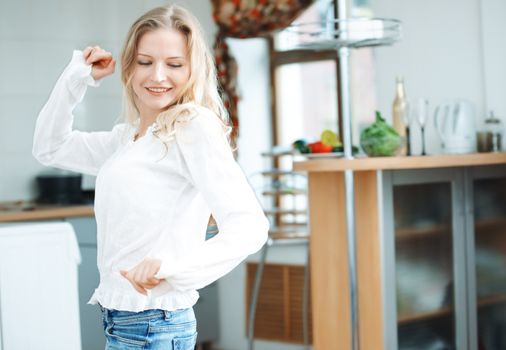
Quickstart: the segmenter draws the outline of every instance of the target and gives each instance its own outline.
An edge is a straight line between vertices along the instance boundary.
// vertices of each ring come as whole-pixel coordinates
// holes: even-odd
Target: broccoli
[[[382,117],[380,112],[376,110],[376,121],[367,128],[362,131],[360,139],[361,141],[361,145],[366,154],[373,157],[378,156],[393,156],[401,145],[401,138],[395,129],[389,125]]]

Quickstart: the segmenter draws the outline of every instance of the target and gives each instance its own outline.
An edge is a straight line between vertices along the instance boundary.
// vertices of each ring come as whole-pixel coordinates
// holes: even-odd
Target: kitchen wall
[[[493,110],[501,119],[506,124],[506,64],[506,46],[504,43],[504,37],[506,34],[506,1],[502,0],[481,0],[481,6],[482,42],[484,66],[485,86],[485,90],[486,94],[485,103],[487,110]],[[506,149],[505,141],[503,139],[503,149]]]
[[[405,79],[406,93],[414,106],[419,97],[427,97],[432,109],[447,98],[462,98],[470,100],[475,104],[477,113],[477,125],[480,127],[489,107],[485,103],[485,89],[481,18],[480,13],[480,0],[415,0],[411,1],[391,0],[371,1],[375,16],[394,18],[402,20],[403,37],[401,41],[390,47],[382,47],[374,50],[376,62],[376,88],[378,107],[386,116],[391,116],[391,106],[395,93],[395,75],[403,75]],[[430,122],[427,133],[429,137],[427,148],[429,153],[440,153],[440,142]],[[419,145],[418,139],[419,135],[416,129],[413,136],[417,150]]]

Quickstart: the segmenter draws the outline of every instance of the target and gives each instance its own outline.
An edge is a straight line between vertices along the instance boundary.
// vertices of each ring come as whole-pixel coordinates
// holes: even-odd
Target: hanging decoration
[[[314,0],[211,0],[213,7],[213,18],[218,27],[218,32],[215,40],[214,51],[222,97],[229,114],[232,124],[232,140],[235,144],[238,136],[239,120],[237,110],[237,105],[240,98],[237,89],[237,82],[238,66],[236,61],[231,55],[225,41],[226,37],[235,38],[246,38],[265,37],[273,31],[287,27],[299,14],[311,4]]]

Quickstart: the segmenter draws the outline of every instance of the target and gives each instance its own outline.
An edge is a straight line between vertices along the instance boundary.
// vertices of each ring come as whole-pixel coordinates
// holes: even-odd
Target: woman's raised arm
[[[121,135],[127,126],[126,124],[116,124],[112,131],[96,132],[82,132],[72,128],[74,117],[72,113],[74,109],[83,99],[88,86],[97,86],[101,83],[92,77],[92,65],[86,62],[84,53],[89,59],[99,59],[104,57],[103,52],[100,56],[91,57],[94,52],[88,47],[84,52],[74,50],[72,59],[58,80],[48,100],[40,112],[36,122],[32,151],[33,156],[41,163],[45,165],[93,175],[97,174],[99,169],[103,163],[118,147]],[[103,68],[96,76],[103,77],[110,74],[114,71],[114,60],[107,64],[109,74],[104,74]],[[95,67],[93,63],[93,70],[96,71]]]

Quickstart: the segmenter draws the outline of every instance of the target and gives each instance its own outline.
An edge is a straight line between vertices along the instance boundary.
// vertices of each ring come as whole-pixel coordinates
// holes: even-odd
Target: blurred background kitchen
[[[500,151],[506,148],[503,137],[506,114],[506,20],[506,3],[501,0],[449,0],[445,1],[349,0],[350,17],[394,17],[402,22],[402,39],[392,46],[368,47],[352,51],[350,65],[353,144],[359,146],[361,132],[374,121],[376,110],[380,111],[388,123],[393,124],[393,102],[396,95],[396,78],[403,77],[405,97],[410,103],[403,121],[410,129],[410,151],[413,156],[422,154],[422,138],[419,112],[426,111],[424,146],[427,155],[448,154],[442,139],[448,131],[442,126],[442,137],[434,125],[435,110],[459,110],[452,122],[458,124],[459,135],[476,134],[490,129],[499,137],[484,140],[483,151]],[[71,223],[76,235],[82,260],[79,266],[79,326],[82,350],[102,349],[104,343],[98,309],[85,303],[98,283],[94,219],[91,207],[95,177],[83,176],[77,185],[83,203],[53,205],[50,210],[63,209],[39,215],[36,202],[44,188],[36,182],[37,175],[50,174],[53,179],[63,175],[40,165],[31,155],[32,139],[36,118],[61,72],[71,58],[72,50],[98,45],[118,56],[129,25],[146,10],[167,3],[155,0],[45,0],[1,0],[0,5],[0,125],[3,132],[0,141],[0,218],[5,229],[13,222],[65,221]],[[238,145],[238,161],[264,202],[295,210],[300,206],[304,212],[306,203],[304,197],[288,205],[285,199],[265,199],[263,170],[282,165],[291,168],[293,141],[303,139],[309,143],[319,141],[322,130],[329,129],[339,135],[341,127],[336,52],[293,52],[281,32],[255,38],[227,38],[226,42],[238,65],[237,81],[239,130]],[[257,317],[264,321],[258,323],[255,350],[305,350],[303,324],[303,300],[304,269],[307,259],[307,245],[278,245],[270,251],[264,275],[264,302],[258,304]],[[199,329],[201,349],[239,350],[248,348],[247,327],[251,296],[257,263],[263,257],[259,253],[201,293]],[[85,100],[75,109],[75,128],[84,131],[110,130],[120,114],[121,87],[118,68],[115,75],[105,80],[98,89],[89,88]],[[202,23],[209,46],[213,45],[218,28],[213,18],[213,8],[226,9],[226,3],[237,3],[247,8],[266,3],[305,7],[297,14],[294,24],[324,20],[334,15],[335,3],[330,0],[306,1],[234,1],[180,0],[176,2],[192,11]],[[0,273],[0,332],[5,350],[17,350],[4,341],[9,337],[4,306],[6,289]],[[307,225],[307,218],[294,211],[291,227]],[[476,152],[481,137],[477,136],[468,153]],[[293,284],[275,285],[283,276]],[[277,159],[282,152],[288,152],[288,159]],[[265,298],[265,293],[272,293],[271,304]],[[279,216],[273,215],[273,222],[279,225]],[[9,289],[8,298],[13,297],[14,289]],[[481,347],[490,350],[498,350],[503,348]]]

